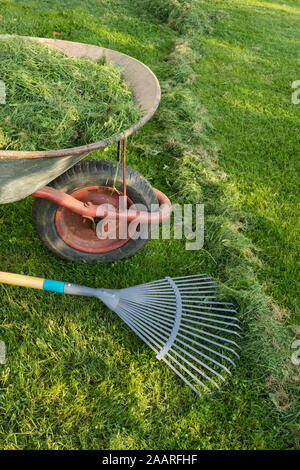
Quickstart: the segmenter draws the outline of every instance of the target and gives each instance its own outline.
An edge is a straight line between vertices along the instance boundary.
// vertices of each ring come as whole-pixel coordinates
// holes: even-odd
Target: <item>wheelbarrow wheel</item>
[[[131,235],[142,232],[139,222],[125,222],[127,225],[125,233],[129,232],[130,236],[118,236],[121,231],[120,223],[116,221],[116,238],[99,238],[98,225],[106,221],[99,219],[90,220],[65,208],[60,206],[49,200],[41,198],[36,198],[33,205],[33,223],[40,239],[52,252],[63,259],[88,263],[97,262],[111,262],[130,257],[145,246],[151,236],[141,238]],[[123,167],[116,162],[108,160],[84,160],[67,171],[49,184],[56,189],[69,194],[87,204],[91,202],[98,205],[108,203],[119,210],[119,198],[123,193]],[[158,203],[156,195],[151,186],[143,176],[130,167],[126,167],[126,180],[128,207],[142,204],[145,210],[158,210]],[[143,233],[147,230],[150,235],[150,227],[144,228]]]

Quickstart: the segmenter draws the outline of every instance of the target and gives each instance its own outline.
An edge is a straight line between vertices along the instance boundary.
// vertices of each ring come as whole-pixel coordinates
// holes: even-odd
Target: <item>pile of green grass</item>
[[[104,139],[119,133],[139,120],[140,112],[135,103],[133,94],[123,79],[122,72],[113,65],[103,60],[96,63],[88,58],[77,58],[69,57],[59,51],[50,49],[48,46],[19,38],[0,39],[0,79],[6,84],[6,104],[0,106],[0,148],[8,150],[44,150],[77,146]]]
[[[171,28],[180,34],[188,34],[196,30],[199,34],[208,32],[212,30],[210,16],[201,9],[199,7],[196,2],[188,2],[185,0],[142,0],[142,4],[144,8],[163,24],[167,24]]]

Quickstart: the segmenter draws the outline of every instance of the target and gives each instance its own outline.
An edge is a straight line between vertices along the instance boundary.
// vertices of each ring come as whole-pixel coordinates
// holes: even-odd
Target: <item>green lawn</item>
[[[31,222],[31,198],[0,207],[0,237],[1,269],[95,286],[118,288],[167,276],[209,272],[221,282],[226,295],[237,303],[245,333],[242,358],[233,376],[214,399],[201,400],[169,370],[157,361],[151,351],[111,312],[93,299],[64,297],[7,286],[0,288],[0,339],[7,344],[7,363],[0,366],[0,449],[272,449],[295,448],[299,443],[299,368],[292,366],[290,358],[293,333],[281,305],[295,311],[295,226],[292,222],[296,205],[296,180],[292,166],[296,167],[296,119],[298,108],[290,105],[290,82],[300,78],[293,67],[293,52],[297,49],[287,30],[297,19],[296,2],[285,1],[286,9],[279,14],[279,1],[267,15],[269,2],[225,1],[191,2],[193,7],[182,12],[169,0],[126,0],[46,1],[0,1],[0,32],[51,37],[56,30],[60,38],[100,45],[127,53],[143,61],[157,74],[162,86],[162,101],[156,116],[128,142],[128,159],[153,185],[167,193],[173,202],[200,202],[205,204],[205,246],[201,251],[186,251],[184,240],[153,240],[132,259],[108,265],[85,265],[62,261],[47,251],[35,235]],[[95,152],[93,158],[116,155],[115,148],[106,153]],[[228,19],[221,13],[202,13],[211,9],[229,11]]]

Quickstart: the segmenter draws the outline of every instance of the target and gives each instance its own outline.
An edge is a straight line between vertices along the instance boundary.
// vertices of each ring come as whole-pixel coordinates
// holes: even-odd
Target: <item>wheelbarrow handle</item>
[[[4,272],[0,271],[0,282],[3,283],[8,284],[37,289],[50,291],[53,292],[64,293],[64,289],[65,283],[60,281],[45,279],[34,277],[18,274]]]
[[[84,217],[96,217],[117,219],[124,220],[128,222],[137,220],[141,223],[152,224],[157,224],[169,218],[171,213],[171,208],[172,206],[170,201],[164,193],[154,188],[153,189],[156,195],[160,206],[160,210],[156,212],[139,211],[131,209],[120,212],[116,212],[100,206],[92,204],[88,205],[70,195],[49,186],[45,186],[31,194],[32,197],[37,197],[50,200],[61,206],[65,207],[73,212],[81,215]]]

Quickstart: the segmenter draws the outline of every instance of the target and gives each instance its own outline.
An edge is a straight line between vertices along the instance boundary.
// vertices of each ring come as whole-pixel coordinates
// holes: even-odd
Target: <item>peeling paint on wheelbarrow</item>
[[[93,45],[54,39],[30,37],[29,38],[46,44],[51,48],[58,49],[69,56],[80,57],[89,57],[98,61],[104,54],[107,59],[116,65],[122,67],[125,78],[132,88],[138,104],[143,112],[143,117],[134,125],[118,134],[107,139],[79,147],[44,151],[16,151],[0,150],[0,204],[9,203],[23,199],[46,185],[86,156],[92,151],[107,146],[124,139],[143,126],[154,114],[159,104],[161,93],[159,83],[156,77],[148,67],[138,60],[120,52]],[[10,37],[7,35],[0,35],[0,39]]]

